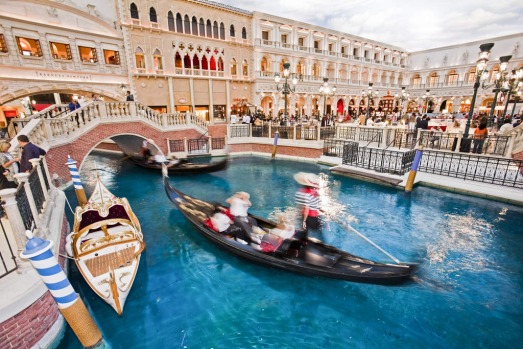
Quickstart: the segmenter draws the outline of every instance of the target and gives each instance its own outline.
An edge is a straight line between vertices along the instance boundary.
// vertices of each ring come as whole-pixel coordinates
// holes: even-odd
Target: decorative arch
[[[198,35],[198,21],[196,17],[194,15],[192,18],[192,23],[191,21],[192,27],[192,34],[194,35]]]
[[[242,65],[242,74],[245,78],[246,77],[249,75],[248,69],[248,65],[247,60],[243,60]]]
[[[202,57],[201,64],[201,69],[204,70],[209,70],[209,65],[207,57],[205,55]]]
[[[213,38],[218,39],[219,37],[218,22],[216,21],[214,21],[213,26]]]
[[[192,64],[193,69],[201,69],[199,57],[195,54],[193,57]]]
[[[217,69],[217,63],[214,56],[211,56],[210,63],[210,65],[209,70],[214,71],[218,70]]]
[[[157,47],[153,53],[153,63],[155,70],[163,70],[163,67],[162,56],[161,52]]]
[[[174,16],[172,11],[169,11],[167,16],[168,24],[168,30],[174,32],[175,30],[175,21]]]
[[[183,33],[183,22],[182,17],[180,13],[177,13],[176,16],[176,31],[179,33]]]
[[[247,34],[246,29],[244,26],[242,29],[242,39],[247,39]]]
[[[263,56],[260,63],[260,70],[263,72],[269,72],[270,70],[270,61],[266,58],[268,57]]]
[[[145,58],[143,50],[138,46],[135,50],[135,64],[136,68],[141,69],[145,69],[146,67],[145,62]]]
[[[225,40],[225,27],[223,22],[220,23],[220,28],[219,35],[221,40]]]
[[[191,59],[188,53],[187,52],[184,56],[184,68],[188,68],[188,69],[192,68],[191,65]]]
[[[157,18],[157,14],[155,9],[154,7],[150,7],[149,12],[149,16],[150,22],[156,23],[158,22]]]
[[[199,23],[199,36],[205,36],[205,22],[203,18],[200,18]]]
[[[208,19],[206,23],[206,35],[208,38],[212,38],[212,24],[210,20]]]
[[[224,65],[223,60],[220,56],[218,59],[218,66],[217,64],[218,71],[224,71]]]
[[[134,2],[130,4],[130,15],[132,19],[139,19],[139,12],[136,4]]]
[[[185,15],[184,18],[184,33],[187,34],[191,34],[191,29],[190,20],[188,15]]]
[[[231,70],[230,72],[232,76],[237,75],[237,64],[235,58],[232,58],[231,61],[230,68],[231,66]]]
[[[179,52],[176,52],[175,55],[175,60],[174,58],[175,64],[175,68],[183,68],[183,62],[181,56]]]
[[[230,35],[228,36],[232,37],[235,37],[235,29],[234,25],[231,24],[230,27]]]

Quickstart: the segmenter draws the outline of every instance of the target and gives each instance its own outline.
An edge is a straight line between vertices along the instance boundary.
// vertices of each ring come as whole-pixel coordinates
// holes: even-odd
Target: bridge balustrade
[[[28,173],[21,173],[14,175],[19,184],[17,188],[13,188],[0,190],[0,198],[2,202],[0,213],[0,279],[18,268],[22,261],[19,260],[17,252],[23,250],[26,242],[25,230],[34,230],[34,235],[45,238],[49,231],[49,225],[51,218],[50,211],[54,206],[48,204],[53,198],[49,191],[55,190],[50,184],[50,180],[46,162],[44,157],[30,160],[34,168]]]

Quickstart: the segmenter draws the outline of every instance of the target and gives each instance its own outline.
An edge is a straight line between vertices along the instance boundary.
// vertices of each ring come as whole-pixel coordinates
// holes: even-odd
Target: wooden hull
[[[76,207],[73,231],[67,238],[68,245],[68,252],[74,257],[76,265],[87,283],[95,293],[111,306],[118,314],[122,314],[127,297],[131,289],[139,267],[141,253],[145,247],[139,223],[125,198],[117,198],[112,196],[108,201],[102,202],[90,199],[84,207]]]
[[[268,253],[244,244],[214,231],[204,224],[206,217],[210,216],[215,208],[213,204],[186,195],[171,186],[168,181],[168,177],[164,176],[164,185],[168,197],[192,224],[201,235],[231,253],[245,258],[251,261],[264,265],[304,274],[360,282],[379,284],[397,284],[410,280],[415,269],[415,265],[379,263],[359,257],[309,238],[305,243],[299,240],[285,240],[285,249],[280,247],[273,252]],[[267,231],[275,227],[276,223],[250,214],[257,222],[259,227]]]
[[[228,161],[226,158],[225,160],[209,163],[200,163],[182,162],[176,165],[166,167],[170,175],[175,175],[195,174],[202,173],[207,173],[219,171],[226,169],[228,165]],[[160,172],[162,171],[162,165],[157,163],[146,163],[142,158],[138,158],[134,157],[129,160],[138,166]]]

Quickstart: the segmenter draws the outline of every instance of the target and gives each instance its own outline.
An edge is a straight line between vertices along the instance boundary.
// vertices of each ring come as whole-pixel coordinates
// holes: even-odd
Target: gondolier
[[[312,237],[323,240],[321,229],[321,222],[319,217],[320,213],[320,207],[321,203],[318,191],[320,179],[317,175],[310,173],[300,172],[294,175],[294,179],[303,186],[295,193],[295,200],[301,214],[302,219],[300,224],[305,231],[306,236],[303,238],[306,239],[312,232]]]

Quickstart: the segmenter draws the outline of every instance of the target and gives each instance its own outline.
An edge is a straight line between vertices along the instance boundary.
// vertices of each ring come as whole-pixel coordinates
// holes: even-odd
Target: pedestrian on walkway
[[[42,155],[46,155],[46,151],[30,142],[26,135],[19,135],[17,138],[19,145],[22,150],[21,157],[16,159],[20,164],[20,172],[29,172],[32,168],[32,163],[28,160],[38,158]]]

